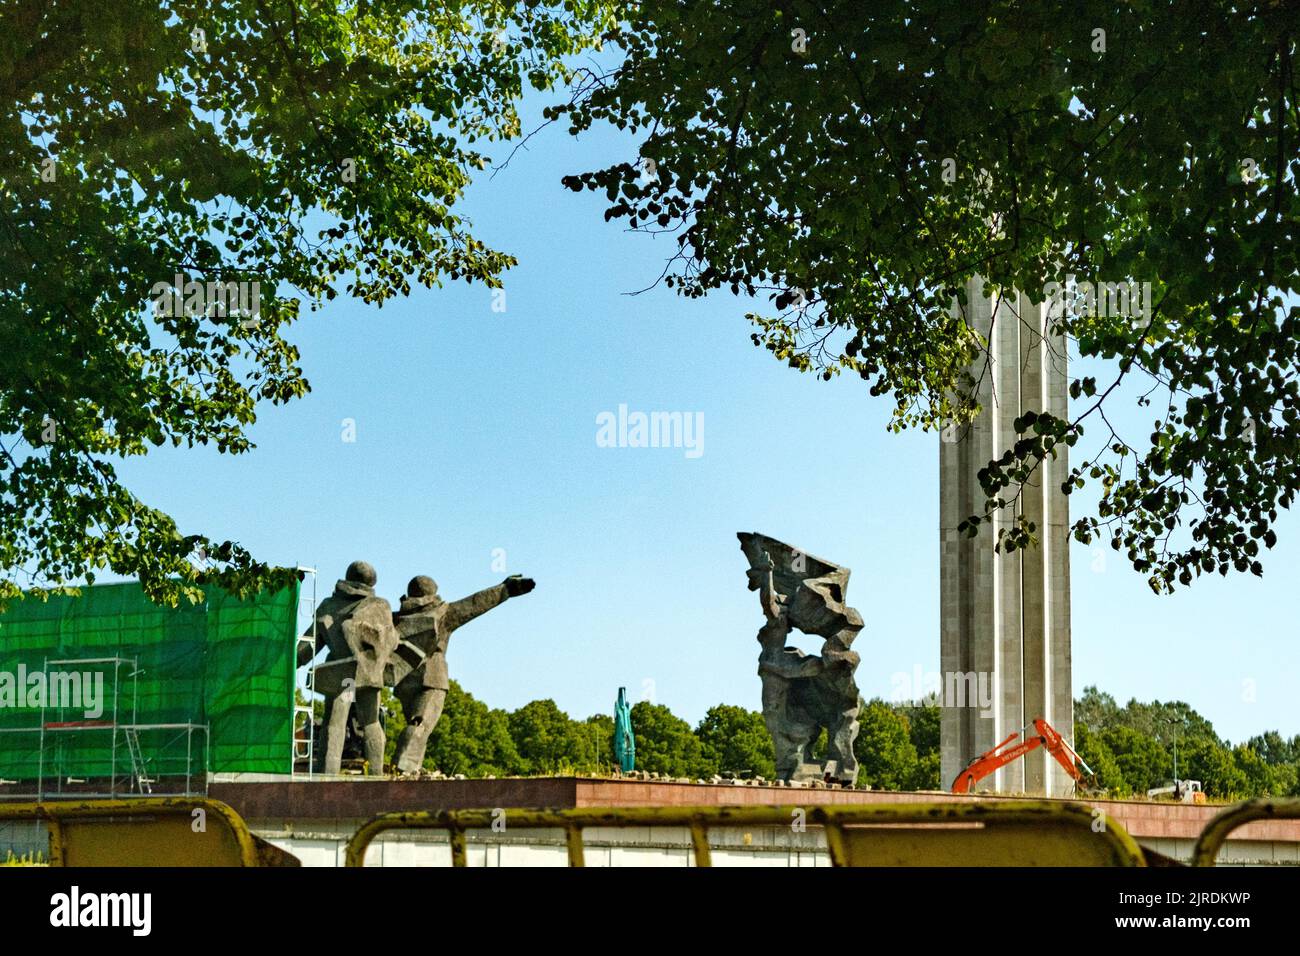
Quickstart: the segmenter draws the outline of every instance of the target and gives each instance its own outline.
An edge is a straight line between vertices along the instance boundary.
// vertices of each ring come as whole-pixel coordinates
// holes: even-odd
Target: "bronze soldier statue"
[[[773,579],[774,564],[769,554],[761,552],[756,555],[749,573],[750,588],[758,590],[766,621],[758,633],[760,652],[758,671],[761,681],[764,722],[774,742],[777,779],[789,781],[807,758],[811,760],[811,748],[819,735],[820,727],[816,720],[792,693],[803,680],[820,674],[824,666],[822,659],[785,644],[791,629],[785,602]]]
[[[440,718],[449,686],[446,652],[450,638],[458,628],[512,597],[529,593],[536,585],[532,579],[511,575],[504,582],[448,604],[439,597],[435,581],[426,575],[412,578],[393,620],[401,643],[394,659],[395,693],[402,707],[407,726],[399,739],[396,756],[397,769],[404,773],[412,773],[422,766],[430,733]]]
[[[810,751],[823,726],[827,731],[827,747],[825,769],[830,780],[852,786],[858,775],[858,763],[854,750],[854,743],[859,731],[860,692],[855,679],[855,672],[861,657],[851,649],[851,644],[864,625],[856,609],[846,608],[849,618],[844,627],[827,638],[823,645],[820,660],[824,663],[821,671],[811,678],[796,685],[792,698],[798,708],[812,716],[817,728],[808,746]]]
[[[809,771],[826,780],[852,787],[859,771],[853,748],[859,729],[860,696],[854,675],[861,658],[850,649],[864,622],[857,610],[844,604],[850,570],[764,535],[745,531],[737,535],[750,566],[747,571],[749,589],[759,591],[766,622],[757,634],[762,649],[759,660],[764,719],[774,743],[778,780],[806,779]],[[824,638],[821,656],[813,656],[784,644],[792,629]],[[812,751],[823,727],[829,734],[825,763],[812,763]]]
[[[337,583],[333,593],[318,605],[315,616],[316,640],[314,651],[304,647],[299,651],[299,665],[308,663],[323,646],[329,650],[326,662],[316,669],[316,687],[325,695],[327,711],[326,750],[322,768],[325,773],[340,773],[350,710],[355,706],[357,721],[361,725],[368,771],[382,775],[385,737],[380,711],[380,694],[389,657],[399,643],[389,602],[373,594],[378,575],[368,562],[355,561],[347,567],[345,578]]]

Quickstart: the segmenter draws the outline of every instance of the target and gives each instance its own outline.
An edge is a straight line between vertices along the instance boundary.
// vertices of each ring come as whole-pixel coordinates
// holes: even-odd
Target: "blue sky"
[[[252,454],[233,458],[205,450],[162,450],[119,467],[130,488],[177,518],[182,530],[238,540],[266,560],[319,567],[322,598],[353,558],[376,565],[381,593],[395,603],[410,576],[429,573],[452,600],[501,580],[493,561],[538,580],[538,588],[457,632],[448,655],[452,676],[478,698],[505,709],[548,696],[575,717],[610,712],[619,686],[668,706],[693,723],[719,701],[759,708],[755,633],[763,620],[756,596],[748,591],[736,531],[758,530],[853,568],[849,597],[865,618],[858,682],[866,696],[889,696],[897,674],[938,670],[938,435],[885,433],[889,402],[871,399],[861,382],[799,376],[750,343],[744,303],[727,294],[687,301],[660,287],[636,296],[658,276],[674,240],[635,235],[603,220],[603,197],[562,189],[560,176],[635,157],[635,144],[621,134],[599,130],[576,141],[552,125],[493,179],[481,175],[464,206],[478,236],[520,258],[506,279],[506,311],[494,313],[489,289],[459,285],[423,290],[378,309],[341,298],[290,330],[314,391],[289,407],[263,407]],[[1297,628],[1300,606],[1300,520],[1285,515],[1264,577],[1209,578],[1172,597],[1156,598],[1117,553],[1073,546],[1074,693],[1093,683],[1120,699],[1185,699],[1234,742],[1268,728],[1299,734]],[[598,448],[596,418],[622,404],[631,410],[703,413],[703,455],[689,459],[682,449]],[[343,441],[344,419],[355,421],[355,442]]]

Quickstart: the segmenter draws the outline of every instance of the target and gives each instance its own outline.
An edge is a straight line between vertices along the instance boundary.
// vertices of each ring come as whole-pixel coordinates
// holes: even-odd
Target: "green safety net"
[[[131,764],[128,748],[136,747],[154,775],[239,771],[286,773],[291,772],[298,585],[242,600],[214,587],[205,589],[205,601],[171,608],[151,603],[136,582],[83,587],[79,595],[13,601],[0,617],[0,779],[27,780],[43,776],[107,777]]]

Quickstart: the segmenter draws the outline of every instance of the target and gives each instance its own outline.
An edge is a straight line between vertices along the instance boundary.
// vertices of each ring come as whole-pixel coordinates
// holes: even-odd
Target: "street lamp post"
[[[1165,721],[1173,726],[1173,771],[1175,794],[1176,799],[1181,800],[1181,790],[1180,781],[1178,773],[1178,756],[1177,751],[1178,733],[1178,729],[1183,719],[1165,718]]]

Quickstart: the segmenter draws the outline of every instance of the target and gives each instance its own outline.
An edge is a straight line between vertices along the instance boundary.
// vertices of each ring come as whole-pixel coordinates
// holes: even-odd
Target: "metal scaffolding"
[[[311,589],[309,598],[299,592],[299,609],[305,601],[309,601],[310,632],[299,630],[295,642],[295,667],[303,650],[308,650],[310,657],[304,680],[304,703],[298,703],[295,695],[292,741],[291,774],[295,776],[304,775],[310,778],[314,772],[314,744],[316,733],[314,710],[316,692],[314,684],[317,650],[316,612],[317,602],[317,572],[315,568],[299,566],[297,570],[303,575],[311,575]],[[304,767],[303,771],[298,770],[300,762]]]
[[[39,722],[35,726],[0,728],[5,747],[19,750],[23,746],[9,741],[34,740],[35,775],[24,781],[0,780],[0,799],[93,799],[135,795],[168,796],[197,796],[207,794],[208,724],[188,723],[141,723],[137,721],[138,676],[142,673],[133,657],[45,659],[40,673],[43,688],[70,687],[69,674],[78,677],[76,701],[42,691]],[[80,678],[112,671],[111,703],[93,717],[87,716]],[[110,734],[107,762],[94,770],[71,773],[68,765],[84,761],[88,740],[102,740],[102,734]],[[125,697],[123,682],[129,680],[129,701]]]

